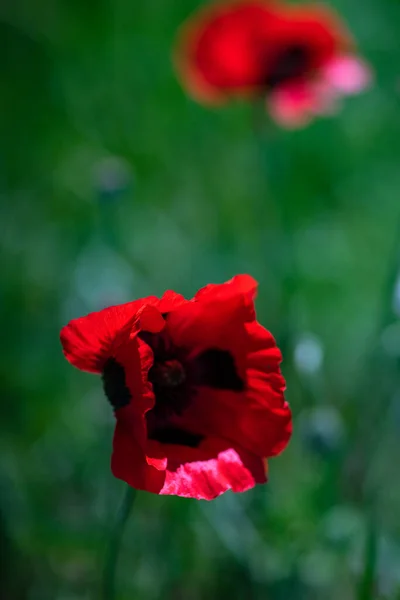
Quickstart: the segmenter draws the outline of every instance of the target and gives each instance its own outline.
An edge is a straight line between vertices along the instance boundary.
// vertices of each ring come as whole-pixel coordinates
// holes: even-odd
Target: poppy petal
[[[127,409],[121,409],[126,412],[123,418],[118,418],[115,430],[113,444],[113,452],[111,462],[111,468],[114,476],[124,481],[136,489],[145,490],[155,493],[159,493],[164,484],[165,478],[165,469],[160,469],[151,461],[147,461],[142,447],[138,442],[135,436],[135,428],[137,428],[132,419],[127,418],[126,413]]]
[[[196,396],[179,423],[181,427],[203,434],[221,436],[257,455],[267,457],[279,454],[286,446],[291,436],[292,428],[292,421],[290,408],[284,397],[285,382],[280,371],[281,354],[272,335],[256,322],[246,324],[247,335],[246,346],[247,353],[245,389],[241,392],[218,389],[210,387],[198,387]]]
[[[268,95],[267,102],[271,116],[280,125],[289,129],[303,127],[309,123],[313,114],[317,100],[310,87],[305,84],[300,85],[281,86]]]
[[[216,436],[222,435],[250,452],[266,458],[278,455],[287,445],[292,433],[292,422],[290,409],[282,394],[271,391],[270,385],[265,386],[265,382],[254,382],[246,393],[240,394],[234,392],[214,390],[210,388],[199,388],[196,400],[188,410],[181,422],[181,426],[198,432]]]
[[[211,500],[228,490],[235,492],[243,492],[252,488],[258,483],[266,483],[266,466],[264,461],[258,457],[245,452],[230,448],[220,452],[216,458],[174,464],[168,460],[168,464],[165,482],[160,494],[167,495],[175,495],[198,499]]]
[[[171,311],[188,302],[183,295],[177,293],[171,290],[167,290],[163,295],[160,300],[158,304],[158,308],[161,314],[167,313]]]
[[[60,338],[64,354],[68,361],[74,366],[82,370],[94,373],[101,373],[105,362],[110,356],[110,348],[123,327],[136,315],[140,308],[147,304],[157,304],[159,299],[153,296],[120,305],[107,308],[70,321],[61,331]]]
[[[229,91],[240,89],[244,90],[259,85],[262,74],[262,64],[260,64],[260,53],[268,38],[269,25],[271,14],[267,4],[259,0],[247,1],[221,2],[202,9],[191,18],[182,28],[177,47],[176,58],[177,69],[184,84],[192,95],[199,100],[211,103],[221,102]]]
[[[340,56],[332,60],[324,67],[322,76],[325,81],[335,90],[340,93],[347,95],[356,94],[360,92],[370,84],[372,78],[372,74],[371,70],[365,62],[353,56]]]
[[[228,352],[233,359],[236,372],[239,378],[244,379],[245,347],[245,323],[253,320],[255,315],[254,302],[257,284],[255,280],[249,276],[243,275],[234,278],[225,284],[217,285],[209,285],[199,291],[191,302],[179,308],[170,314],[167,323],[167,330],[173,342],[178,347],[189,348],[189,358],[193,359],[205,352],[217,350]]]
[[[222,284],[209,284],[198,291],[193,299],[196,301],[204,301],[208,300],[217,301],[215,300],[224,301],[234,297],[243,297],[248,304],[252,304],[256,296],[258,284],[254,278],[246,274],[240,274],[242,275],[237,275],[228,281]]]
[[[282,126],[290,129],[303,127],[308,124],[315,115],[330,115],[336,113],[339,107],[337,91],[323,79],[319,81],[309,82],[281,86],[269,95],[267,101],[270,113],[273,119]]]

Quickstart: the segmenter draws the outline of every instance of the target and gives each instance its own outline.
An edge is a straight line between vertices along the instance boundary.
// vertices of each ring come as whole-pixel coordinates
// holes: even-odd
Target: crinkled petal
[[[179,426],[196,432],[225,438],[254,454],[263,457],[269,457],[279,454],[286,446],[291,436],[292,428],[292,420],[290,408],[284,397],[285,382],[280,371],[281,354],[271,334],[256,322],[246,324],[247,336],[246,344],[247,354],[245,390],[240,392],[216,389],[209,387],[199,387],[193,402],[182,417]]]
[[[254,319],[254,300],[257,284],[254,279],[246,275],[240,275],[224,284],[207,286],[199,291],[191,302],[181,307],[169,315],[167,323],[167,331],[176,347],[188,349],[188,358],[193,358],[205,351],[218,350],[229,352],[232,357],[238,375],[244,378],[245,350],[245,323]]]
[[[206,438],[199,448],[190,448],[173,445],[164,445],[157,442],[148,442],[146,454],[142,446],[137,443],[137,434],[138,422],[128,407],[120,410],[114,437],[112,461],[112,470],[113,474],[135,488],[165,495],[176,495],[191,498],[211,500],[226,491],[242,492],[252,488],[258,483],[266,483],[267,462],[241,449],[231,447],[230,442],[216,438]]]
[[[168,461],[165,483],[159,494],[171,495],[208,500],[212,500],[228,490],[235,492],[243,492],[252,488],[258,483],[266,483],[266,466],[264,461],[256,456],[230,448],[219,453],[217,457],[209,459],[175,464],[171,461]]]
[[[70,321],[61,331],[60,337],[64,355],[71,364],[82,370],[97,373],[101,372],[105,361],[109,356],[114,342],[119,333],[145,304],[157,304],[158,298],[152,296],[124,304],[107,308]]]

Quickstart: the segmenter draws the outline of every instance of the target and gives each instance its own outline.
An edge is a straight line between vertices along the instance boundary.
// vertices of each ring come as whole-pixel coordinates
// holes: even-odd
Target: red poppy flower
[[[60,333],[65,356],[77,368],[102,375],[104,391],[115,411],[116,421],[112,460],[112,473],[133,487],[161,494],[170,494],[201,499],[212,499],[229,489],[239,493],[266,481],[266,458],[277,454],[285,448],[291,435],[291,413],[283,394],[285,384],[279,368],[281,354],[271,334],[256,321],[253,301],[256,293],[256,283],[249,275],[239,275],[223,285],[209,285],[202,289],[189,301],[169,290],[159,299],[153,296],[103,310],[72,321]]]
[[[192,95],[201,101],[215,103],[223,101],[232,96],[265,96],[272,117],[285,126],[296,126],[304,124],[317,114],[329,113],[336,107],[338,98],[342,95],[357,93],[369,84],[370,71],[363,62],[354,55],[353,43],[348,33],[335,15],[325,7],[314,5],[291,6],[270,0],[232,0],[214,4],[202,9],[184,25],[179,41],[176,56],[177,67],[184,84]]]

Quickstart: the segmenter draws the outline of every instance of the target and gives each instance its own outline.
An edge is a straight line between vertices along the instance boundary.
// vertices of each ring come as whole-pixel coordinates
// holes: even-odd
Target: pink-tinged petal
[[[205,460],[174,464],[169,461],[164,485],[160,493],[164,495],[176,495],[191,498],[211,500],[228,490],[235,492],[243,492],[252,488],[258,483],[266,483],[266,464],[261,458],[230,448],[219,453],[217,457]]]
[[[110,307],[73,320],[61,330],[60,338],[64,354],[68,361],[76,367],[82,370],[95,373],[100,373],[106,360],[110,357],[110,352],[117,337],[121,331],[135,316],[143,305],[158,303],[158,298],[153,296],[121,305]]]
[[[267,106],[272,117],[277,123],[286,128],[292,129],[304,127],[309,123],[315,110],[317,99],[308,85],[304,84],[280,86],[267,97]]]
[[[288,84],[277,89],[270,95],[267,101],[272,118],[281,125],[287,128],[298,128],[303,127],[308,124],[317,115],[331,115],[336,113],[338,109],[338,92],[324,80],[318,80],[296,84]]]
[[[326,116],[337,114],[341,106],[340,99],[340,95],[337,90],[335,90],[324,80],[321,79],[310,83],[310,88],[315,100],[312,109],[313,115]]]
[[[350,56],[340,56],[330,61],[323,69],[322,74],[323,80],[327,82],[333,89],[342,94],[349,95],[356,94],[368,87],[372,79],[372,72],[368,65],[363,61],[356,57]]]
[[[147,456],[146,459],[147,463],[155,468],[160,471],[165,471],[167,467],[168,460],[166,457],[158,458]]]

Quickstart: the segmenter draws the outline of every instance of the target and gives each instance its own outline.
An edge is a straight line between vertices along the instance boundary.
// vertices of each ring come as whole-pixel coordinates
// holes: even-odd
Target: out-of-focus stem
[[[122,539],[125,527],[132,509],[137,490],[127,486],[122,503],[118,512],[115,524],[112,531],[106,556],[103,575],[103,579],[102,600],[116,600],[116,575],[118,559],[121,547]]]
[[[295,326],[292,312],[293,300],[298,289],[300,276],[298,271],[295,246],[293,217],[285,192],[286,182],[290,176],[290,167],[287,156],[282,151],[279,138],[279,132],[273,122],[268,119],[263,101],[254,104],[253,121],[253,128],[258,154],[259,167],[262,173],[264,194],[262,194],[254,209],[257,221],[256,226],[259,231],[260,250],[262,254],[267,253],[267,245],[264,239],[265,235],[263,225],[268,224],[271,232],[273,228],[278,234],[273,250],[268,267],[274,269],[274,274],[279,284],[281,297],[280,310],[280,330],[278,336],[278,341],[284,357],[289,359],[293,350],[293,339]]]
[[[357,600],[374,600],[376,597],[376,592],[375,588],[376,584],[376,572],[378,548],[378,539],[376,522],[374,508],[371,507],[369,523],[365,544],[364,561],[364,568],[360,579]]]

